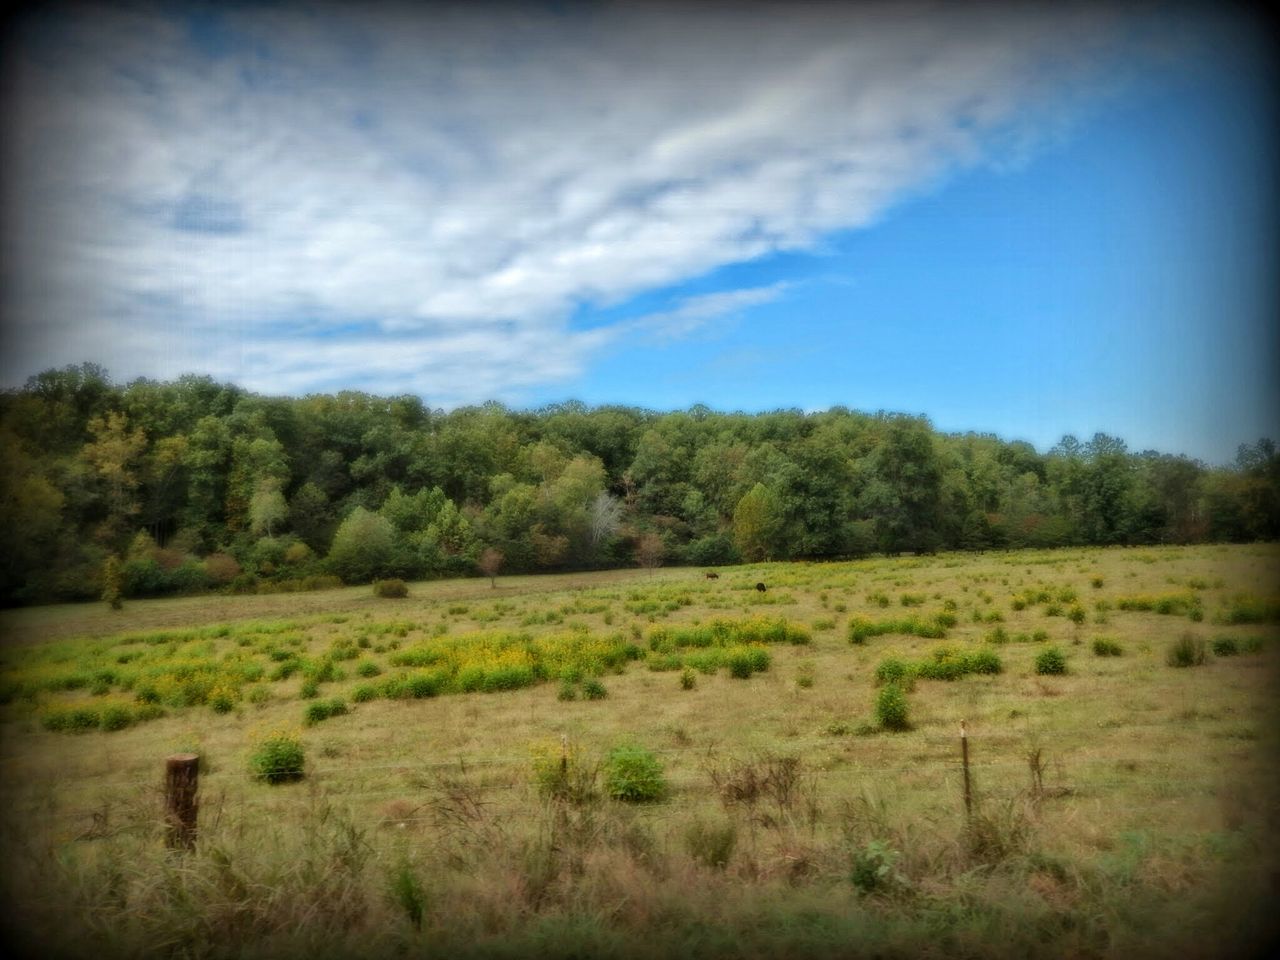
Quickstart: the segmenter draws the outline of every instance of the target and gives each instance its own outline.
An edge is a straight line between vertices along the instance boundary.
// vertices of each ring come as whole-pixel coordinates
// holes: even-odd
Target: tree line
[[[718,413],[702,406],[672,413],[570,402],[525,412],[490,403],[442,412],[413,396],[381,397],[357,392],[270,398],[201,375],[115,384],[101,366],[85,364],[45,372],[0,395],[0,446],[5,466],[0,507],[8,547],[0,561],[0,596],[7,605],[102,596],[104,569],[118,570],[125,596],[207,589],[284,589],[397,576],[408,578],[578,569],[661,562],[707,565],[763,560],[847,558],[882,552],[1276,539],[1280,534],[1280,457],[1270,439],[1241,446],[1235,464],[1219,468],[1179,455],[1129,451],[1122,440],[1101,433],[1084,442],[1068,435],[1048,453],[985,433],[943,434],[922,417],[834,408],[823,412]]]

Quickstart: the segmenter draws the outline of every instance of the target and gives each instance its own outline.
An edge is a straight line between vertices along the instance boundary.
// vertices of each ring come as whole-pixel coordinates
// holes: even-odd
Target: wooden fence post
[[[971,811],[972,803],[968,745],[965,721],[961,719],[960,724],[960,730],[963,776],[964,799],[966,819],[971,818]]]
[[[198,804],[197,798],[199,758],[196,754],[175,754],[166,759],[165,795],[167,831],[166,844],[173,848],[189,850],[194,849],[196,839]]]

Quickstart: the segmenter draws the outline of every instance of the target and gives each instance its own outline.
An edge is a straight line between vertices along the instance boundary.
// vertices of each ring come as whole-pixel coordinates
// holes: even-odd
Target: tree
[[[393,569],[396,552],[395,529],[387,519],[358,506],[340,525],[335,535],[328,559],[329,567],[347,583],[367,583],[376,578],[390,576],[397,572]]]
[[[738,549],[747,560],[754,562],[770,559],[775,555],[782,526],[782,507],[776,494],[762,483],[758,483],[741,498],[734,511],[733,524],[734,536]]]
[[[622,504],[617,498],[604,491],[600,491],[592,500],[588,509],[588,541],[592,559],[598,558],[602,549],[616,534],[621,524]]]
[[[482,574],[490,579],[492,588],[496,587],[495,578],[503,564],[505,557],[501,551],[488,546],[481,554],[477,564]]]
[[[653,569],[661,565],[665,554],[665,546],[661,538],[658,534],[650,532],[641,535],[637,541],[635,549],[635,557],[638,565],[652,573]]]
[[[289,524],[294,533],[316,552],[323,552],[328,548],[334,529],[334,515],[327,496],[315,483],[307,482],[295,492],[289,504],[288,513]]]
[[[250,503],[250,518],[252,532],[256,535],[274,536],[274,528],[286,520],[289,513],[285,498],[280,489],[279,481],[269,478],[258,483]]]
[[[131,519],[140,509],[135,495],[139,483],[136,470],[136,463],[146,445],[146,436],[140,428],[130,431],[127,418],[123,413],[110,412],[104,417],[95,417],[89,421],[88,429],[93,438],[83,449],[82,455],[104,484],[107,519],[103,526],[103,539],[109,541],[119,539],[127,529]]]
[[[104,587],[101,599],[106,602],[112,610],[120,610],[122,606],[122,574],[119,559],[113,555],[106,559],[103,569],[103,583]]]

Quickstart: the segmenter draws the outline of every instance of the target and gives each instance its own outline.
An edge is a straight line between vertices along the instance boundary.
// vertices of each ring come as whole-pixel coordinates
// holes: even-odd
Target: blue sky
[[[847,408],[925,413],[943,430],[980,430],[1049,447],[1065,433],[1112,432],[1131,444],[1227,462],[1240,442],[1279,433],[1276,397],[1273,74],[1251,25],[1172,8],[1141,17],[1122,7],[1009,8],[773,6],[522,6],[482,18],[459,8],[145,5],[61,10],[27,20],[12,47],[3,174],[11,203],[4,226],[5,349],[0,374],[9,386],[46,367],[93,359],[119,379],[203,372],[272,394],[352,389],[418,394],[435,407],[498,399],[521,407],[572,399],[670,409],[703,402],[716,409]]]

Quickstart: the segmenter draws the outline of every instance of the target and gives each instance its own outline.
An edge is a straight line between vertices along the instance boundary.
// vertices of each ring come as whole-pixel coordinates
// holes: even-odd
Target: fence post
[[[963,776],[964,799],[966,819],[971,818],[971,809],[972,803],[968,745],[965,721],[961,719],[960,724],[960,730]]]
[[[194,849],[196,837],[198,805],[197,797],[199,758],[196,754],[174,754],[166,759],[165,795],[167,830],[166,842],[169,847],[187,850]]]

